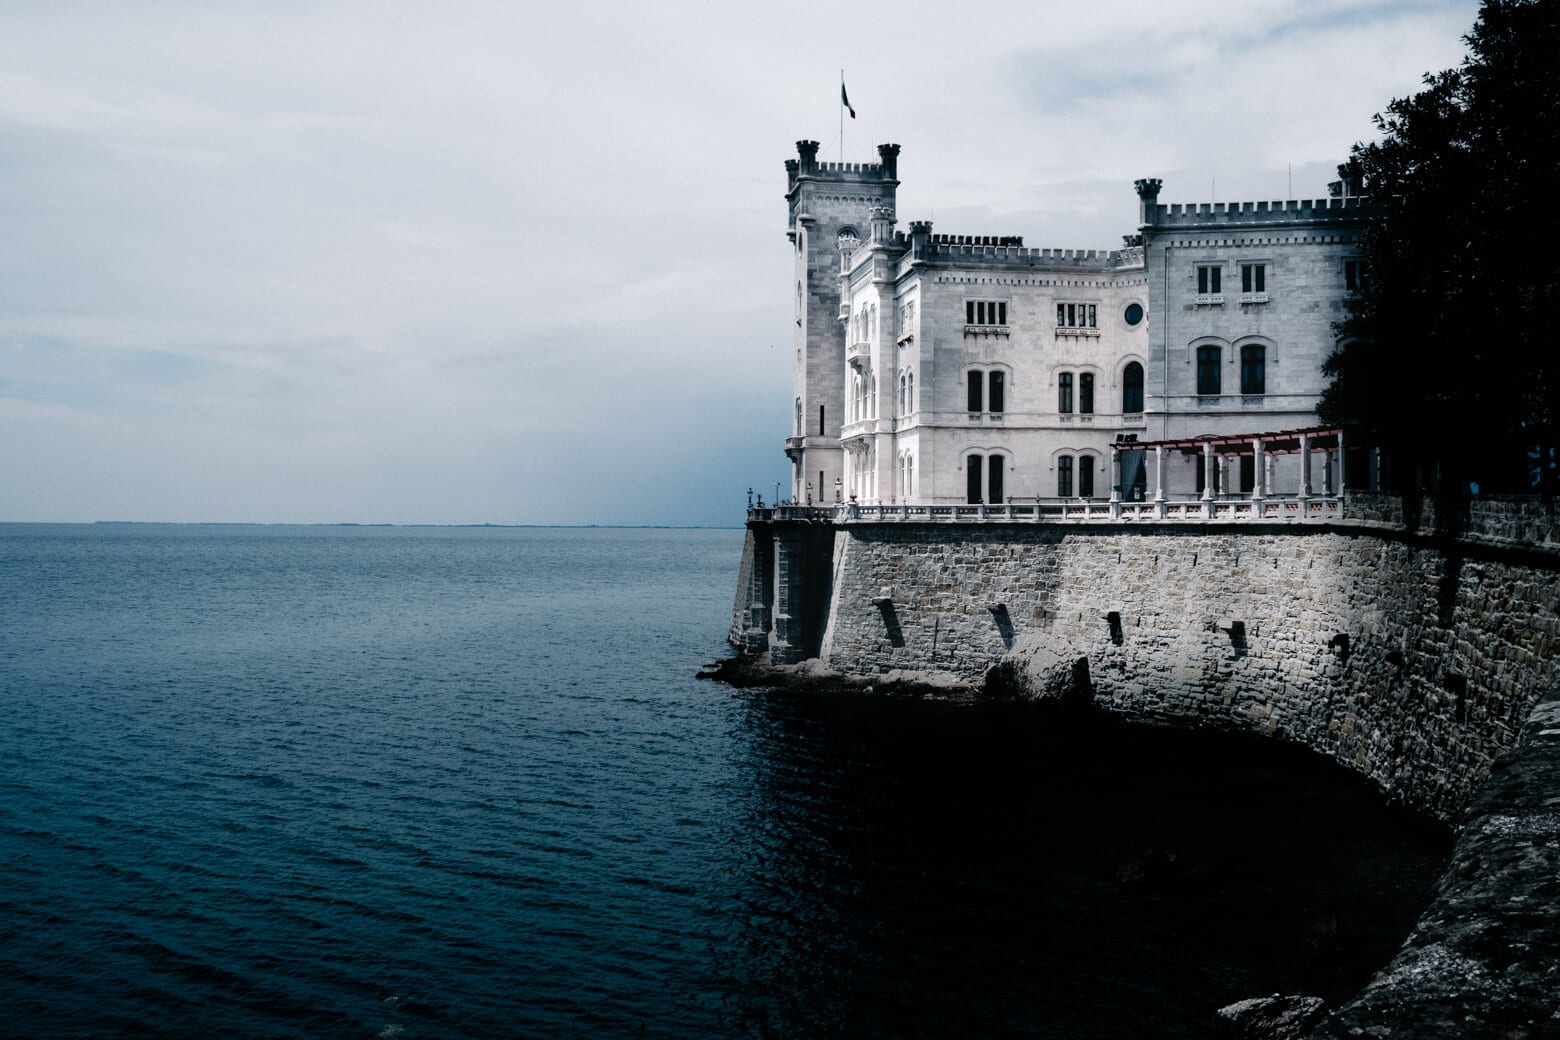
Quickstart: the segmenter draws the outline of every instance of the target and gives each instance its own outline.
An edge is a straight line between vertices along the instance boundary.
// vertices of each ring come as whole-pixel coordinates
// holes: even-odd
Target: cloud
[[[782,163],[799,137],[819,138],[826,156],[872,161],[876,141],[902,143],[900,218],[935,217],[940,231],[1023,234],[1031,245],[1107,248],[1133,227],[1135,176],[1163,176],[1166,198],[1282,196],[1293,163],[1296,195],[1319,194],[1335,163],[1391,97],[1416,90],[1420,73],[1456,63],[1475,4],[1260,0],[1151,5],[1104,0],[1078,9],[999,2],[974,8],[807,2],[782,8],[606,3],[542,10],[489,1],[438,9],[411,3],[212,5],[166,0],[150,5],[11,5],[0,12],[0,205],[7,231],[0,272],[0,519],[57,519],[738,522],[737,492],[786,480],[792,334]],[[838,78],[843,66],[859,116],[839,139]]]

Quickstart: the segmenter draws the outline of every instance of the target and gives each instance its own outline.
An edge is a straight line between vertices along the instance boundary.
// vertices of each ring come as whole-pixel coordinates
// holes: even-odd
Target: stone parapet
[[[1141,207],[1144,228],[1151,231],[1182,230],[1207,226],[1284,224],[1299,223],[1360,222],[1370,217],[1371,207],[1368,198],[1356,197],[1336,197],[1315,199],[1217,203],[1151,204]]]

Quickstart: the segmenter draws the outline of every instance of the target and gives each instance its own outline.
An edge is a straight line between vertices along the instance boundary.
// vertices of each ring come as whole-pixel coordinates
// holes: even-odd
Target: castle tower
[[[796,159],[787,160],[789,217],[787,234],[794,253],[794,314],[793,425],[784,450],[793,463],[792,501],[805,502],[810,484],[813,503],[832,504],[843,467],[840,433],[845,412],[844,383],[846,332],[839,287],[842,256],[870,239],[872,210],[882,206],[892,215],[897,187],[898,144],[879,145],[879,164],[819,162],[817,141],[798,141]]]

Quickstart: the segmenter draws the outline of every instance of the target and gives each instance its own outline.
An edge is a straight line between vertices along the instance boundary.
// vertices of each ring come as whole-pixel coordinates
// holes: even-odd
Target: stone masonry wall
[[[1086,657],[1097,704],[1112,712],[1151,720],[1259,732],[1306,745],[1373,779],[1390,797],[1448,820],[1457,818],[1499,752],[1512,745],[1539,695],[1556,678],[1553,659],[1560,646],[1560,578],[1546,559],[1520,550],[1448,542],[1380,530],[1251,525],[1236,532],[1180,525],[1080,528],[973,525],[852,525],[836,533],[832,598],[820,655],[842,672],[873,673],[895,668],[948,671],[974,681],[1004,655],[1033,670]]]

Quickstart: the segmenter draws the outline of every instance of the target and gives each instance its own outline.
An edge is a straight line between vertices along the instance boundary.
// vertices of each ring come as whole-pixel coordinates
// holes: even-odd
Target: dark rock
[[[1219,1009],[1215,1014],[1215,1036],[1229,1040],[1302,1040],[1327,1013],[1326,1003],[1321,997],[1275,994],[1268,997],[1250,998]]]

